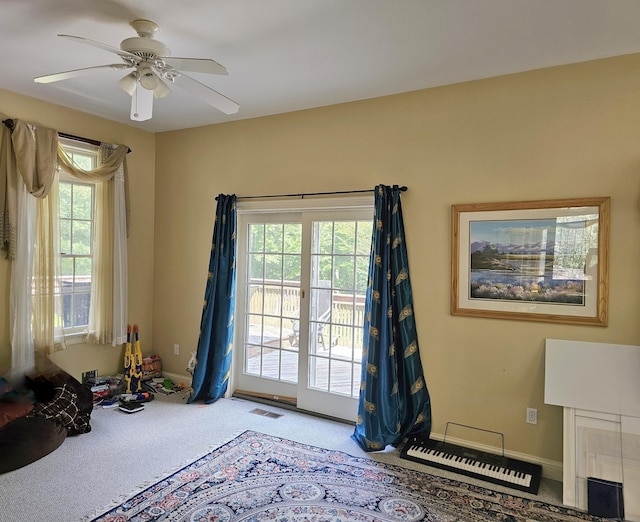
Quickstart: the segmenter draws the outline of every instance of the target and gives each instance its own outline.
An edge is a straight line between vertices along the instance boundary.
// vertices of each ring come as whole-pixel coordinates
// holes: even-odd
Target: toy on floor
[[[186,370],[188,373],[193,374],[196,366],[197,364],[196,352],[194,351],[192,352],[191,353],[191,357],[188,363]]]
[[[142,391],[142,354],[140,345],[137,325],[133,325],[133,333],[134,341],[132,347],[131,338],[131,326],[128,324],[127,333],[127,342],[125,346],[124,364],[125,370],[126,393],[134,393]]]

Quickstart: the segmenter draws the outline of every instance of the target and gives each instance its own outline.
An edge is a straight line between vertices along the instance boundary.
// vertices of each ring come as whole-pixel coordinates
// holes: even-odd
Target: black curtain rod
[[[252,199],[273,198],[296,197],[302,198],[309,196],[342,195],[340,194],[370,193],[375,189],[368,189],[366,190],[335,191],[327,192],[299,193],[283,194],[263,195],[241,196],[237,196],[237,199]],[[392,186],[403,192],[407,191],[407,187],[405,186],[398,187],[397,185]],[[215,198],[217,201],[218,197]]]
[[[58,136],[64,138],[84,143],[90,144],[96,146],[100,146],[101,142],[100,141],[74,135],[66,133],[58,132]],[[7,119],[2,121],[12,131],[14,127],[14,120],[10,119]],[[128,153],[130,153],[132,149],[128,148]]]

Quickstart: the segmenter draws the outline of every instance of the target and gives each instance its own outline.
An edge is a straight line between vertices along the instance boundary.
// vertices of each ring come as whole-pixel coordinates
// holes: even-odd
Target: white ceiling
[[[640,0],[135,0],[0,0],[1,88],[38,98],[155,132],[213,124],[369,98],[551,66],[640,52]],[[189,73],[192,77],[241,104],[237,115],[225,115],[174,85],[171,95],[154,102],[154,118],[145,122],[130,122],[130,97],[116,83],[127,72],[105,69],[56,83],[34,84],[33,77],[80,68],[119,62],[119,57],[106,51],[57,37],[58,33],[80,36],[117,47],[123,39],[136,35],[129,22],[137,18],[151,19],[161,26],[155,37],[170,47],[172,56],[211,58],[228,67],[228,77]]]

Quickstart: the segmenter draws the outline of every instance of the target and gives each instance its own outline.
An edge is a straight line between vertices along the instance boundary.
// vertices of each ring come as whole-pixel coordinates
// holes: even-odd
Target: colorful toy
[[[127,333],[127,342],[125,346],[124,365],[125,371],[126,393],[136,393],[142,391],[142,354],[140,345],[137,325],[133,325],[133,331],[134,341],[132,347],[131,338],[131,326],[128,324]]]

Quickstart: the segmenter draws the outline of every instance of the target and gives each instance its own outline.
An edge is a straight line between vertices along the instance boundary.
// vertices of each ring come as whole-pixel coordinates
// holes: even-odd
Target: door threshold
[[[286,398],[287,400],[283,400],[283,397],[256,393],[243,390],[235,390],[232,395],[232,397],[280,408],[332,421],[355,426],[355,422],[331,416],[308,410],[298,408],[296,398]]]
[[[244,390],[235,390],[232,396],[237,397],[248,398],[252,400],[256,400],[257,399],[270,401],[279,404],[284,404],[290,406],[297,407],[297,399],[294,397],[290,397],[275,395],[261,393]]]

